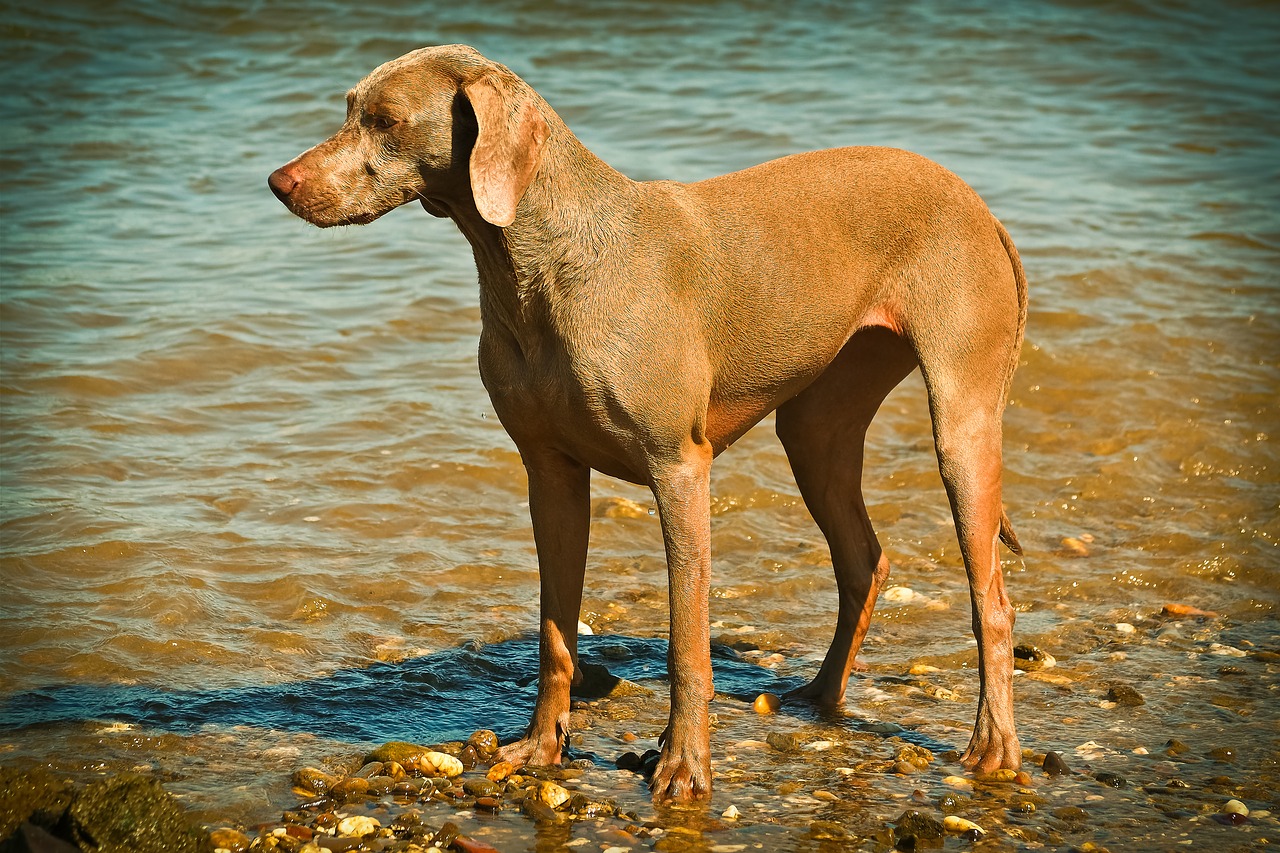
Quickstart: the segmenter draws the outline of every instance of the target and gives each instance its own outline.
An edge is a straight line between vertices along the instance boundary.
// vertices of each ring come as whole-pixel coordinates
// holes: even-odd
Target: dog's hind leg
[[[841,703],[854,661],[866,633],[877,596],[889,575],[889,564],[878,543],[868,517],[861,487],[865,433],[883,400],[916,366],[915,355],[907,342],[889,329],[875,327],[856,332],[824,373],[807,388],[777,410],[777,432],[783,444],[806,506],[828,541],[838,587],[839,603],[834,639],[818,673],[809,684],[787,694],[786,698],[806,700],[827,707]]]
[[[984,772],[1002,768],[1018,769],[1022,758],[1013,715],[1013,629],[1015,614],[1004,587],[999,549],[1002,521],[1002,478],[1001,423],[1007,378],[1016,350],[1016,342],[1008,346],[996,345],[968,351],[962,362],[951,358],[932,359],[923,351],[920,358],[929,398],[940,471],[948,494],[970,588],[973,632],[978,643],[980,690],[976,722],[971,741],[961,760],[966,767]],[[979,330],[973,329],[971,340],[984,340]]]

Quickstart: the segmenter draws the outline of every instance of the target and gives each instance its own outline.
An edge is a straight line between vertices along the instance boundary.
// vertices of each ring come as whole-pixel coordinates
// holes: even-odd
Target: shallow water
[[[1249,793],[1256,809],[1276,806],[1278,630],[1280,467],[1280,189],[1280,14],[1267,4],[1111,3],[729,4],[565,3],[241,5],[177,1],[11,8],[0,31],[0,455],[0,762],[47,761],[70,771],[147,767],[211,820],[268,821],[293,800],[287,775],[297,765],[394,737],[431,743],[484,727],[515,735],[531,703],[537,582],[520,459],[495,418],[474,366],[479,320],[471,252],[452,226],[408,207],[369,227],[319,231],[290,216],[265,188],[265,175],[341,123],[343,92],[372,67],[423,44],[467,41],[531,81],[592,150],[633,178],[701,179],[799,150],[847,144],[899,145],[933,157],[975,186],[1018,243],[1031,282],[1031,317],[1006,419],[1006,503],[1028,556],[1006,563],[1019,639],[1053,652],[1068,683],[1016,680],[1023,745],[1129,776],[1130,788],[1039,780],[1050,802],[1087,805],[1091,827],[1070,833],[1044,814],[1026,820],[1032,841],[1000,829],[1000,844],[1170,844],[1225,833],[1223,844],[1280,838],[1274,820],[1232,828],[1151,808],[1140,787],[1179,772],[1194,784],[1194,812]],[[865,490],[897,584],[916,596],[879,606],[844,721],[749,714],[748,693],[812,676],[829,640],[836,601],[829,560],[766,420],[717,463],[713,484],[713,637],[748,637],[765,655],[718,657],[717,794],[709,816],[742,799],[764,803],[716,842],[811,850],[810,821],[825,809],[846,826],[886,826],[918,787],[933,797],[944,775],[838,774],[825,763],[734,747],[781,729],[839,742],[848,766],[886,754],[887,742],[841,737],[869,721],[895,721],[934,743],[963,749],[977,696],[966,592],[918,375],[889,398],[871,432]],[[660,534],[646,492],[599,476],[583,618],[599,636],[636,645],[629,676],[658,690],[626,723],[583,709],[581,750],[609,763],[628,725],[644,740],[661,729],[666,593]],[[516,816],[489,825],[504,850],[537,844],[533,824]],[[607,775],[617,797],[650,815],[638,777]],[[925,680],[958,695],[941,701],[901,677],[918,662],[941,668]],[[1106,707],[1108,681],[1136,686],[1144,707]],[[1221,613],[1204,620],[1160,616],[1170,601]],[[1171,770],[1162,747],[1172,737],[1192,747]],[[841,792],[842,802],[787,803],[817,789]],[[1238,754],[1230,765],[1204,757],[1224,745]],[[974,808],[1003,828],[1002,804]],[[704,818],[663,812],[671,827]]]

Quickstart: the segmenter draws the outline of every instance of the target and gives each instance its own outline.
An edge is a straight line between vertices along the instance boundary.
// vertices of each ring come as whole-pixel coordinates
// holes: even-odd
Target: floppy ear
[[[540,162],[543,146],[549,134],[548,125],[528,96],[513,104],[508,88],[493,75],[486,75],[464,85],[463,90],[471,105],[478,123],[477,138],[471,153],[469,166],[471,186],[477,210],[487,222],[500,227],[508,226],[514,221],[517,205],[534,177]]]

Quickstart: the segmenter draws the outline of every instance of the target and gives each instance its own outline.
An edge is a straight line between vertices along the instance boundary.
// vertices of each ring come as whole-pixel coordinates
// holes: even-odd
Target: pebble
[[[336,785],[339,780],[333,776],[315,768],[306,767],[295,771],[290,779],[293,786],[314,794],[324,794],[328,792]]]
[[[445,753],[432,751],[427,751],[402,763],[406,768],[432,778],[452,778],[462,774],[464,770],[463,764],[459,759]]]
[[[932,817],[914,810],[909,810],[900,815],[894,823],[894,835],[898,842],[898,846],[904,846],[905,839],[926,840],[941,838],[945,832],[943,824]]]
[[[943,820],[943,827],[947,832],[962,833],[972,832],[982,836],[986,832],[977,823],[955,815],[946,815]]]
[[[1088,545],[1080,539],[1075,537],[1066,537],[1061,540],[1061,546],[1059,553],[1064,556],[1077,557],[1087,557],[1089,553]]]
[[[788,734],[772,732],[766,736],[766,741],[771,747],[780,752],[795,752],[799,750],[800,744],[799,738],[793,734]]]
[[[912,601],[917,597],[917,593],[910,588],[898,586],[887,589],[881,594],[882,600],[893,603],[906,603]]]
[[[1043,768],[1046,774],[1050,776],[1067,775],[1072,773],[1069,767],[1063,759],[1060,754],[1054,751],[1050,751],[1045,756],[1043,764]]]
[[[731,804],[722,814],[721,816],[727,820],[737,820],[740,816],[740,812],[736,805]]]
[[[965,789],[969,789],[973,788],[973,784],[972,780],[960,776],[952,775],[942,779],[943,784],[956,788]]]
[[[1187,752],[1190,748],[1187,744],[1176,739],[1171,739],[1166,743],[1165,752],[1170,755],[1175,756]]]
[[[330,795],[339,801],[359,799],[367,795],[369,787],[368,779],[356,777],[349,777],[336,783],[330,790]]]
[[[1207,753],[1208,757],[1217,761],[1229,763],[1234,761],[1236,757],[1236,753],[1234,749],[1229,747],[1219,747],[1211,750]]]
[[[1215,642],[1210,644],[1208,648],[1211,654],[1222,656],[1239,657],[1243,658],[1249,654],[1246,651]]]
[[[1113,683],[1109,685],[1108,700],[1127,707],[1135,707],[1145,704],[1145,699],[1131,686],[1121,683]]]
[[[1188,605],[1176,603],[1167,603],[1162,608],[1162,614],[1166,616],[1179,617],[1216,618],[1219,614],[1212,611],[1207,611]]]
[[[547,781],[540,781],[532,788],[531,792],[536,801],[552,809],[557,809],[571,798],[568,791],[556,783]]]
[[[228,850],[232,853],[241,853],[249,848],[251,839],[243,833],[231,828],[221,828],[213,831],[210,835],[211,844],[216,848]]]
[[[351,837],[363,837],[378,830],[381,825],[377,819],[365,816],[351,816],[341,819],[337,826],[337,835]]]
[[[775,713],[780,709],[782,702],[780,697],[772,693],[763,693],[758,695],[753,704],[755,712],[762,715],[766,715]]]
[[[943,672],[941,668],[935,666],[924,664],[915,664],[910,667],[909,674],[917,676]]]
[[[1094,778],[1099,782],[1110,787],[1117,788],[1122,788],[1126,787],[1127,783],[1125,779],[1117,774],[1106,771],[1101,771],[1094,774]]]
[[[502,761],[493,765],[486,774],[486,778],[491,781],[498,782],[506,779],[514,773],[515,767],[510,762]]]
[[[499,744],[497,734],[490,730],[478,730],[469,737],[466,743],[474,748],[479,756],[484,759],[488,759],[498,750]]]
[[[1244,803],[1237,799],[1230,799],[1221,807],[1221,813],[1228,814],[1236,814],[1247,817],[1251,812]]]
[[[984,774],[978,774],[977,780],[987,782],[1010,782],[1015,781],[1019,772],[1008,768],[1000,768]]]
[[[1115,624],[1114,628],[1118,633],[1127,635],[1136,633],[1136,627],[1130,623],[1121,622]]]
[[[1015,668],[1028,672],[1032,672],[1040,670],[1053,668],[1056,664],[1056,659],[1036,646],[1028,644],[1022,644],[1014,648],[1014,660]]]

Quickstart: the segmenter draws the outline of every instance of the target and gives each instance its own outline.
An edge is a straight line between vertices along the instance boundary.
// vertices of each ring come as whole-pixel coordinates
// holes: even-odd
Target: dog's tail
[[[1016,295],[1018,302],[1018,319],[1015,341],[1009,366],[1005,377],[1003,399],[1007,401],[1022,344],[1024,340],[1028,308],[1028,287],[1024,269],[1018,252],[1004,226],[993,216],[998,234],[1010,260],[1015,281]],[[1006,512],[1002,509],[999,538],[1014,554],[1021,556],[1023,551]]]
[[[1000,522],[999,538],[1013,553],[1019,556],[1023,556],[1023,550],[1012,527],[1011,522],[1006,512],[1002,510]]]

